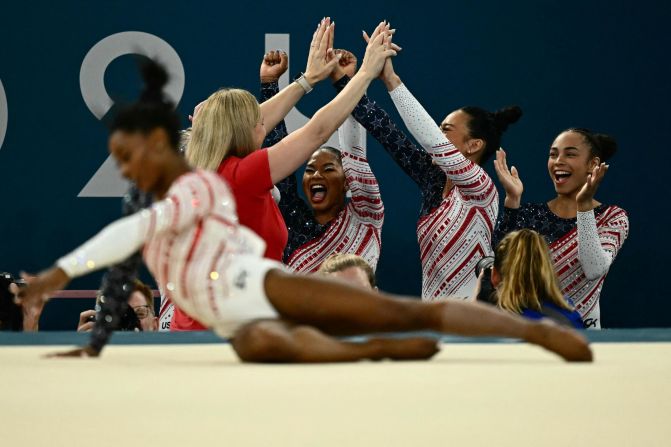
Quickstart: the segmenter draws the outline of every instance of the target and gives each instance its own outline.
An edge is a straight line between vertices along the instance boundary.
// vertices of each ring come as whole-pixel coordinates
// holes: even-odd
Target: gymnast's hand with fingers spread
[[[383,81],[386,86],[388,91],[392,91],[401,84],[401,80],[396,74],[393,67],[392,59],[388,57],[378,78]],[[403,49],[398,45],[394,43],[390,39],[389,43],[390,47],[397,52],[399,52]],[[362,36],[365,42],[369,44],[371,37],[364,31],[362,31],[363,35]],[[389,29],[389,34],[393,37],[397,29]],[[390,28],[390,23],[385,22],[387,28]]]

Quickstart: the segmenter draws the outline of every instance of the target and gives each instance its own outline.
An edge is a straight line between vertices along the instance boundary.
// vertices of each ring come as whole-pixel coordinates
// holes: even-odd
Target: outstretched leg
[[[492,336],[518,338],[541,346],[558,354],[567,360],[576,361],[592,361],[592,355],[586,340],[575,331],[546,323],[533,322],[482,303],[466,302],[456,300],[428,303],[413,299],[405,299],[350,286],[336,280],[288,274],[279,270],[270,270],[265,279],[265,288],[268,299],[282,317],[297,323],[313,326],[329,334],[346,334],[427,330],[469,336]]]
[[[287,322],[275,320],[265,320],[250,323],[240,328],[233,337],[232,345],[241,360],[248,362],[279,363],[303,363],[348,362],[365,359],[378,360],[387,358],[395,360],[422,360],[430,358],[438,352],[436,340],[425,338],[391,339],[372,339],[359,343],[341,341],[327,335],[312,327],[301,325],[294,325]]]

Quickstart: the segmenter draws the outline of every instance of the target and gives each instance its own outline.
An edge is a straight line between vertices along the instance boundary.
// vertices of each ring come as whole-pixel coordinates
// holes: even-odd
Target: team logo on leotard
[[[248,276],[249,276],[248,272],[245,270],[243,270],[237,274],[233,282],[234,286],[239,289],[245,289]]]
[[[588,329],[591,328],[596,328],[599,320],[595,318],[588,318],[584,320],[583,319],[583,324],[584,328]]]

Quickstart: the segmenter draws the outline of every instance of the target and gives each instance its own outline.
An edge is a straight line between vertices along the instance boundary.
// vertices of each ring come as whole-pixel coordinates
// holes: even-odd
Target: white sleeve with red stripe
[[[422,106],[403,84],[402,84],[389,93],[395,105],[407,128],[424,149],[431,155],[436,165],[440,167],[450,180],[459,188],[461,193],[474,199],[489,202],[495,191],[492,181],[483,169],[463,156],[457,148],[445,137],[440,129]]]
[[[149,208],[114,222],[106,227],[98,234],[68,255],[58,260],[57,264],[71,278],[83,275],[95,270],[112,265],[124,260],[140,249],[145,242],[156,235],[170,230],[178,232],[210,212],[214,204],[214,188],[221,187],[227,189],[223,182],[210,179],[213,174],[197,171],[179,178],[170,189],[166,199],[156,202]]]
[[[365,221],[377,227],[381,227],[383,222],[384,210],[377,181],[369,165],[366,155],[366,133],[364,128],[350,115],[338,130],[339,142],[342,154],[342,163],[348,186],[352,199],[351,203],[355,212]]]
[[[116,221],[106,227],[94,237],[69,254],[59,259],[56,263],[71,279],[102,268],[115,264],[124,260],[140,249],[144,242],[144,237],[149,220],[149,210],[143,211]]]
[[[622,243],[628,234],[628,220],[622,211],[622,215],[600,228],[597,227],[597,222],[593,210],[586,212],[577,212],[578,257],[586,278],[590,280],[598,279],[607,273]],[[610,208],[606,213],[610,216]]]

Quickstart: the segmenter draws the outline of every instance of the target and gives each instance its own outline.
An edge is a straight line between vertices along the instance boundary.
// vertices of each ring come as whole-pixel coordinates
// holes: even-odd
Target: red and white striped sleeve
[[[351,205],[354,212],[365,222],[379,228],[383,225],[384,207],[381,197],[378,183],[369,165],[366,154],[366,133],[363,127],[350,115],[341,126],[338,131],[339,142],[342,155],[342,162],[348,187],[351,194]]]

